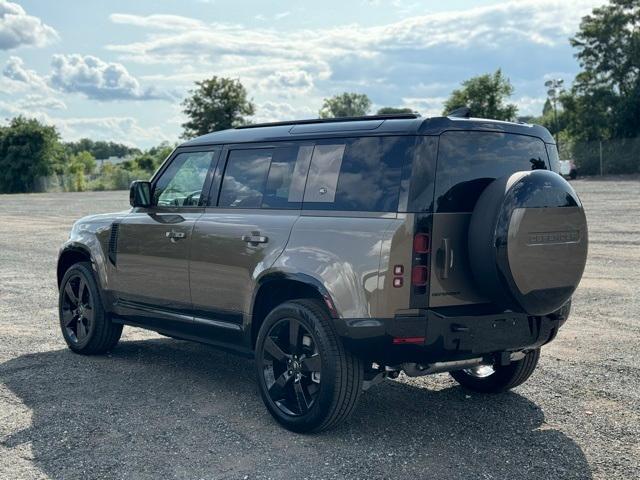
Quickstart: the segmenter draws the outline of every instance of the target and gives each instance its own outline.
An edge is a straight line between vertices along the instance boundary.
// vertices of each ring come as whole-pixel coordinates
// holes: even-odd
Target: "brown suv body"
[[[133,184],[131,211],[88,217],[77,222],[59,257],[58,282],[62,283],[66,270],[80,260],[92,263],[105,311],[113,322],[141,326],[171,336],[205,342],[252,355],[262,323],[277,306],[298,299],[315,299],[321,303],[345,347],[364,361],[412,372],[448,362],[507,362],[551,340],[566,318],[568,307],[535,314],[509,305],[487,292],[474,274],[469,252],[469,230],[476,204],[488,184],[522,170],[558,171],[557,152],[551,136],[543,127],[495,121],[449,117],[430,119],[406,116],[398,118],[372,118],[325,122],[297,122],[219,132],[187,142],[176,149],[150,181]],[[575,224],[579,232],[586,256],[586,225]],[[525,258],[548,255],[548,250],[528,250]],[[557,207],[580,208],[576,195],[572,204]],[[451,363],[447,370],[466,365]]]

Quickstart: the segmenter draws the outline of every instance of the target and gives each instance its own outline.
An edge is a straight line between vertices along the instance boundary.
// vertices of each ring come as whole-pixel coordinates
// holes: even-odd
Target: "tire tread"
[[[93,337],[84,347],[79,347],[65,339],[70,349],[77,353],[87,355],[94,355],[106,353],[115,347],[121,336],[123,325],[112,322],[107,312],[104,311],[100,289],[98,283],[96,282],[91,263],[87,262],[79,262],[70,267],[63,278],[61,285],[65,284],[68,277],[75,270],[80,270],[87,279],[94,299],[94,328]]]
[[[450,372],[452,377],[465,388],[474,391],[484,393],[497,393],[512,389],[524,383],[534,372],[539,360],[540,354],[540,349],[538,348],[527,353],[523,359],[516,361],[505,367],[498,367],[495,373],[486,378],[477,378],[470,375],[463,370]]]

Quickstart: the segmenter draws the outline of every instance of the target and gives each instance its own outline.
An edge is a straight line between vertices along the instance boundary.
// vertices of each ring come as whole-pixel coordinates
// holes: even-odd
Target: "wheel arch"
[[[302,298],[315,298],[323,302],[332,317],[339,316],[332,298],[327,290],[319,280],[307,274],[283,272],[271,272],[262,276],[257,282],[252,301],[252,307],[250,316],[251,322],[251,346],[254,348],[260,326],[270,311],[278,305],[287,301]]]
[[[95,263],[88,248],[80,244],[74,244],[76,243],[65,246],[59,254],[57,265],[57,285],[59,287],[66,272],[71,266],[79,262],[85,261],[90,263],[95,266]]]

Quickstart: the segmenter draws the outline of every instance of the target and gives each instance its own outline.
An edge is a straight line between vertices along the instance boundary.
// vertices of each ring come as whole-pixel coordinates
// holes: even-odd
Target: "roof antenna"
[[[471,115],[471,111],[469,107],[462,107],[455,109],[447,114],[446,116],[451,117],[465,118],[469,118]]]

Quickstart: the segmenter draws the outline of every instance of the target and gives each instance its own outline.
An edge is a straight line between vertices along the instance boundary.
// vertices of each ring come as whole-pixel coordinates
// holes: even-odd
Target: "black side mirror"
[[[130,188],[130,203],[132,207],[147,207],[151,206],[151,186],[150,182],[137,180],[132,182]]]

